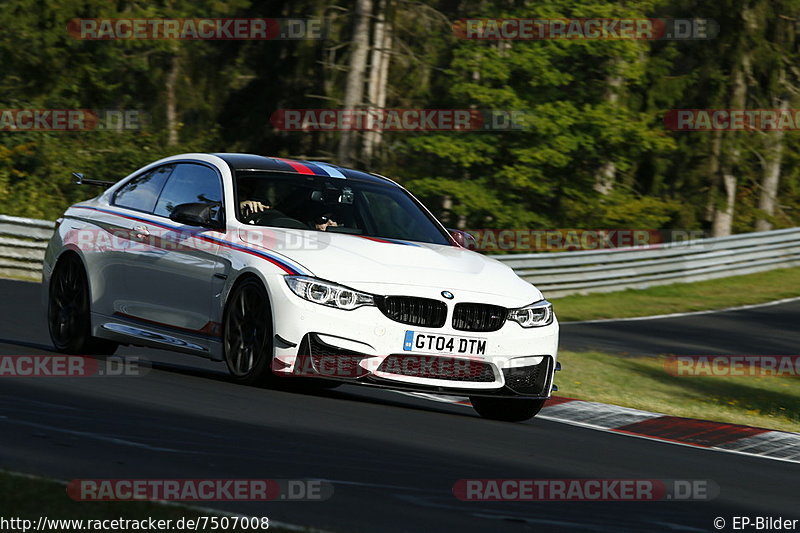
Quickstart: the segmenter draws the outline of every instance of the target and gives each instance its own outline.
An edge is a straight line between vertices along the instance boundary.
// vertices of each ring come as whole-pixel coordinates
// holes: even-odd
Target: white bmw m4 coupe
[[[250,384],[287,378],[323,386],[352,383],[406,391],[469,397],[477,413],[488,418],[518,422],[534,417],[554,389],[553,376],[557,368],[558,324],[551,305],[541,292],[502,263],[468,249],[467,233],[447,229],[407,190],[386,177],[323,163],[241,154],[193,154],[165,158],[143,167],[116,183],[78,179],[88,184],[109,186],[100,196],[71,206],[58,221],[44,261],[43,291],[52,343],[60,351],[79,354],[110,354],[121,344],[162,348],[224,361],[235,380]]]

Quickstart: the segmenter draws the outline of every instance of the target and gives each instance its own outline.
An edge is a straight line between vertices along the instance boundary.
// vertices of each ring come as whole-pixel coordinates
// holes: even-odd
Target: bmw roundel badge
[[[442,291],[441,294],[444,298],[449,299],[453,299],[454,297],[454,296],[451,292],[447,291]]]

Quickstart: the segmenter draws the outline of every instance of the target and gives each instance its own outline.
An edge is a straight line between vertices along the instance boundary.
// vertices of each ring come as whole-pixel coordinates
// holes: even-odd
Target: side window
[[[222,197],[220,178],[214,170],[204,165],[186,163],[177,165],[163,189],[156,205],[154,213],[160,216],[168,217],[175,206],[187,203],[207,203],[217,205],[217,213],[221,207]]]
[[[166,165],[152,170],[131,180],[116,192],[113,200],[113,204],[118,206],[149,213],[153,211],[160,193],[167,179],[175,167],[174,165]]]

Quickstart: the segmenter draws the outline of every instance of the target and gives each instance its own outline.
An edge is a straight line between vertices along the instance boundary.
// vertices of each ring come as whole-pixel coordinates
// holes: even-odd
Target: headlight
[[[552,323],[554,315],[553,311],[552,304],[546,300],[542,300],[531,305],[516,309],[510,309],[508,313],[508,320],[512,320],[518,323],[525,328],[539,327],[546,326]]]
[[[361,292],[333,283],[306,276],[286,276],[285,279],[290,289],[298,296],[311,302],[345,310],[352,310],[365,305],[375,305],[373,295]]]

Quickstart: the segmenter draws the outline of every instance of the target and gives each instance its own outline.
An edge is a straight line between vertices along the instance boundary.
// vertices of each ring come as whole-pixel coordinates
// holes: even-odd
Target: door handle
[[[132,228],[132,232],[135,238],[142,240],[150,236],[149,230],[144,226],[135,226]]]

